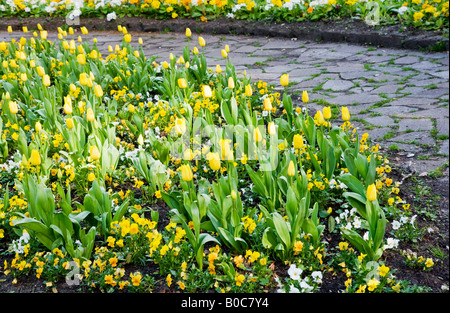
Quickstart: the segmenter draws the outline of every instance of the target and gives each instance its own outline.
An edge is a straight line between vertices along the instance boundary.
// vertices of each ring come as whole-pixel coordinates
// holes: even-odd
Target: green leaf
[[[288,227],[286,222],[282,216],[279,213],[275,212],[273,214],[272,212],[274,226],[278,235],[278,236],[284,244],[288,249],[291,245],[290,235]]]

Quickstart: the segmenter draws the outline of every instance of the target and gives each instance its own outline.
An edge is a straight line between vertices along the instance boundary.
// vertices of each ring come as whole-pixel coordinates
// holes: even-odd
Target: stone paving
[[[341,43],[327,43],[298,40],[235,35],[201,35],[207,42],[205,54],[210,67],[215,68],[216,64],[226,65],[220,51],[227,43],[230,48],[229,56],[237,71],[241,76],[245,72],[255,81],[261,80],[280,88],[280,76],[284,73],[289,73],[291,85],[290,90],[296,103],[300,103],[301,92],[307,89],[311,101],[308,107],[313,112],[325,106],[348,106],[353,118],[352,123],[359,128],[361,132],[368,132],[374,141],[386,150],[395,151],[400,160],[409,160],[398,165],[423,175],[449,162],[449,52],[436,52],[430,53],[418,51],[371,47]],[[137,46],[139,37],[143,38],[143,47],[147,56],[153,55],[158,56],[157,61],[161,62],[169,59],[170,52],[180,57],[187,38],[182,33],[132,33],[132,45]],[[88,39],[97,38],[99,49],[106,57],[109,45],[114,46],[121,43],[123,36],[117,32],[91,32]],[[190,47],[198,46],[198,34],[193,34]],[[0,31],[0,40],[10,40],[10,34]],[[49,33],[49,39],[56,39],[56,33]],[[15,38],[20,38],[21,33],[17,32],[11,35]]]

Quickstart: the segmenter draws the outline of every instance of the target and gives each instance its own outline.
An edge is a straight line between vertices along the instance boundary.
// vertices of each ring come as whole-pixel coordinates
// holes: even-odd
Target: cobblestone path
[[[326,43],[295,40],[231,35],[225,36],[201,35],[207,42],[205,55],[211,68],[215,68],[216,64],[226,65],[220,51],[227,43],[231,49],[229,55],[239,74],[245,72],[255,81],[261,80],[279,87],[280,76],[287,72],[293,85],[289,88],[295,99],[300,104],[301,91],[308,90],[311,102],[308,107],[313,112],[325,106],[348,106],[352,116],[352,123],[362,131],[367,133],[386,150],[395,151],[402,161],[399,165],[423,175],[441,166],[449,160],[449,52],[427,52],[381,48],[340,43]],[[156,55],[158,63],[169,59],[170,52],[180,57],[187,38],[181,33],[132,33],[132,45],[137,47],[139,36],[143,41],[143,46],[146,56]],[[91,32],[88,36],[91,41],[95,36],[99,48],[105,57],[108,53],[108,46],[114,46],[122,41],[123,36],[117,32]],[[4,40],[9,41],[10,34],[0,31],[0,42]],[[193,34],[191,46],[198,45],[198,34]],[[11,36],[18,39],[23,33],[15,32]],[[56,39],[56,33],[49,33],[49,39]]]

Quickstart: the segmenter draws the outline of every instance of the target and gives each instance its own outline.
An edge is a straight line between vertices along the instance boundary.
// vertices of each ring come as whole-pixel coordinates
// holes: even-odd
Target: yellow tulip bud
[[[262,140],[262,135],[258,127],[257,127],[254,129],[253,136],[254,141],[259,142]]]
[[[30,159],[30,164],[33,166],[39,166],[41,163],[41,158],[39,152],[37,150],[33,149],[31,152]]]
[[[289,164],[287,172],[288,176],[292,177],[295,176],[296,172],[296,169],[293,161],[291,160]]]
[[[89,78],[87,74],[85,73],[81,73],[79,77],[79,81],[82,86],[84,86],[88,85],[88,82]]]
[[[223,58],[227,58],[228,57],[228,53],[223,49],[221,50],[221,54]]]
[[[245,90],[244,92],[245,96],[250,97],[252,96],[253,92],[251,85],[247,85],[245,86]]]
[[[103,97],[103,93],[104,95],[101,85],[97,85],[99,84],[95,85],[94,89],[95,93],[95,95],[99,98]]]
[[[85,35],[89,34],[88,33],[88,29],[87,28],[83,26],[83,27],[80,28],[81,32]]]
[[[266,97],[263,102],[265,112],[266,111],[271,111],[272,109],[272,105],[271,101],[269,97]]]
[[[7,29],[8,33],[12,33],[13,29],[12,31],[12,26],[8,26]]]
[[[219,64],[217,64],[216,67],[216,73],[219,74],[223,71],[222,70]]]
[[[142,146],[144,144],[144,140],[142,134],[140,134],[137,141],[140,146]]]
[[[95,120],[95,116],[93,111],[92,108],[88,108],[86,112],[86,116],[88,121],[90,122]]]
[[[319,111],[321,110],[317,111],[314,117],[315,120],[318,125],[322,125],[325,122],[321,111]]]
[[[193,52],[196,56],[197,55],[199,54],[199,51],[197,47],[194,47]]]
[[[96,146],[91,146],[90,149],[90,158],[92,161],[96,161],[100,159],[100,152]]]
[[[216,171],[220,169],[221,168],[221,164],[220,157],[219,153],[210,153],[208,154],[209,164],[210,168],[214,171]]]
[[[283,86],[287,86],[289,83],[289,75],[287,74],[283,74],[280,79],[280,84]]]
[[[305,103],[309,102],[309,97],[307,91],[303,91],[302,96],[302,102]]]
[[[377,198],[377,192],[375,184],[372,184],[367,187],[367,199],[370,201],[375,201]]]
[[[268,131],[269,135],[273,136],[274,135],[276,134],[276,126],[274,122],[270,122],[268,125]]]
[[[228,54],[230,50],[229,45],[225,45],[225,49],[224,49]]]
[[[130,43],[131,41],[131,35],[130,34],[126,34],[124,37],[125,42]]]
[[[323,110],[323,117],[328,120],[329,118],[330,120],[332,113],[331,115],[331,111],[330,107],[324,107]]]
[[[349,111],[347,107],[342,107],[342,118],[345,122],[346,121],[350,120],[350,115]]]
[[[212,97],[212,92],[210,86],[206,85],[202,87],[202,93],[203,97],[208,98]]]
[[[67,118],[66,120],[66,124],[68,129],[72,129],[74,127],[74,123],[72,118]]]
[[[230,89],[234,89],[235,87],[235,85],[233,77],[229,77],[228,82],[228,88]]]
[[[35,129],[38,134],[42,129],[42,126],[40,122],[39,121],[35,123]]]
[[[184,78],[180,78],[179,80],[178,78],[178,85],[180,89],[185,89],[187,87],[187,83],[185,79]]]
[[[302,149],[304,145],[304,143],[302,135],[298,134],[295,134],[293,138],[293,144],[295,149]]]
[[[186,29],[185,33],[186,37],[190,38],[192,34],[190,28],[186,28]]]
[[[193,174],[191,169],[189,165],[183,165],[179,168],[181,168],[181,172],[182,180],[188,182],[192,180],[193,178]]]
[[[192,149],[187,149],[184,153],[183,155],[184,159],[185,160],[189,161],[193,160],[194,156]]]
[[[237,197],[237,194],[235,190],[232,190],[231,193],[231,197],[234,201]]]
[[[72,100],[70,96],[66,96],[65,98],[64,96],[64,108],[63,106],[65,114],[72,114],[73,110],[72,109]]]
[[[10,101],[9,104],[9,109],[12,114],[17,114],[18,112],[18,106],[16,102],[12,101]]]
[[[169,67],[169,63],[165,61],[162,63],[162,65],[164,69],[168,69]]]
[[[45,71],[43,67],[42,66],[38,66],[37,68],[37,72],[40,77],[43,77],[45,75]]]
[[[175,121],[175,130],[178,135],[183,135],[186,131],[186,125],[184,119],[181,118],[177,118]]]
[[[206,45],[206,42],[203,37],[199,37],[198,40],[199,40],[199,44],[202,48],[203,47]]]
[[[86,56],[83,54],[78,54],[77,57],[77,61],[81,66],[82,64],[82,66],[86,64]]]

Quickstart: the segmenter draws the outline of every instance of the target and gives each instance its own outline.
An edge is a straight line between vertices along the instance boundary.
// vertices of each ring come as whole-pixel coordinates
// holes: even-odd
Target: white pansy
[[[302,279],[301,278],[301,275],[303,271],[302,269],[298,268],[297,267],[295,264],[291,264],[288,270],[288,275],[289,275],[291,279],[298,280]]]

